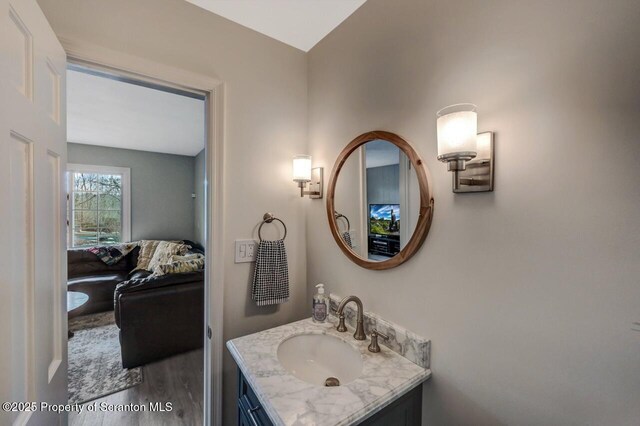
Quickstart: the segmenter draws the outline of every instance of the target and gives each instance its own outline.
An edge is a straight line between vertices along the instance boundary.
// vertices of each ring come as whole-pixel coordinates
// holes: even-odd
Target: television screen
[[[399,204],[369,204],[369,233],[377,235],[399,235],[400,227],[400,208]]]

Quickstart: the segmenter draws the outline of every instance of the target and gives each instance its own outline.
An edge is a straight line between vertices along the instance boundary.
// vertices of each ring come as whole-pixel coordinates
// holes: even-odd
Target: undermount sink
[[[340,386],[356,380],[362,373],[363,361],[359,351],[338,337],[325,334],[301,334],[289,338],[280,343],[277,352],[278,359],[285,369],[299,379],[315,385],[324,386],[328,378],[337,378]]]

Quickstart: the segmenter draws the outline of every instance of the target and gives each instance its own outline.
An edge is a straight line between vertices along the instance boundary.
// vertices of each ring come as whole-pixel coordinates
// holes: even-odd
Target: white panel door
[[[65,404],[67,399],[66,303],[65,192],[63,176],[66,160],[65,78],[66,55],[35,0],[0,0],[0,201],[0,395],[0,402],[38,402],[37,411],[0,411],[0,425],[58,425],[66,422],[66,415],[40,410],[40,403]]]

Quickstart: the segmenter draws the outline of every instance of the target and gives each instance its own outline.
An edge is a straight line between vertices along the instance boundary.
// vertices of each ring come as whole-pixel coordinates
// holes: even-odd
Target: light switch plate
[[[250,239],[245,240],[235,240],[235,263],[255,262],[256,259],[257,241]]]

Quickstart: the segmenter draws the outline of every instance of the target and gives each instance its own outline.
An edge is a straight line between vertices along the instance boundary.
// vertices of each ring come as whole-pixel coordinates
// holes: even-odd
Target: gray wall
[[[204,245],[205,239],[205,170],[206,162],[205,151],[204,149],[194,158],[195,176],[194,182],[196,198],[195,200],[194,223],[194,240]]]
[[[194,157],[105,147],[80,144],[68,143],[68,163],[127,167],[131,168],[131,226],[132,240],[149,239],[193,239],[195,226],[194,215],[194,202],[193,198],[195,161]]]
[[[399,164],[378,167],[366,168],[367,182],[367,204],[399,204],[400,199]]]
[[[346,160],[341,170],[339,178],[336,183],[335,196],[335,210],[348,218],[351,230],[352,248],[361,256],[367,257],[368,215],[363,205],[363,196],[362,192],[363,186],[362,178],[361,159],[362,151],[359,149],[350,155]],[[341,218],[338,222],[339,230],[346,231],[346,223]],[[327,218],[323,218],[323,221],[316,225],[323,228]],[[328,181],[327,170],[331,170],[325,167],[325,185]]]
[[[640,140],[640,3],[636,0],[455,0],[370,0],[309,52],[309,136],[314,165],[330,170],[341,149],[354,137],[368,130],[382,129],[397,132],[413,144],[431,173],[436,212],[426,243],[414,258],[396,269],[379,272],[365,270],[350,262],[337,248],[326,226],[324,203],[309,203],[307,245],[309,295],[318,281],[340,295],[358,294],[367,309],[432,339],[433,377],[425,386],[423,417],[427,425],[637,425],[640,412],[640,333],[631,330],[632,321],[640,321]],[[478,104],[480,131],[496,131],[496,182],[493,194],[452,194],[450,173],[436,158],[436,111],[458,101]]]

